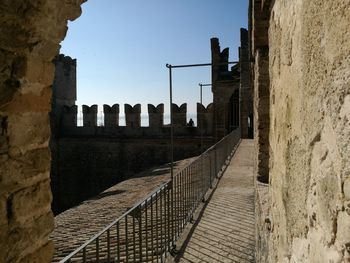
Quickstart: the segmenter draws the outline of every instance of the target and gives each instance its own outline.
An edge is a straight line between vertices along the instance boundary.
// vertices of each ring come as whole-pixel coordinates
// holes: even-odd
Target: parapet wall
[[[53,211],[57,214],[99,193],[109,187],[147,169],[171,162],[171,149],[169,138],[150,138],[142,137],[138,138],[105,136],[70,136],[63,138],[59,138],[57,144],[57,150],[53,156],[56,164],[55,173],[52,173]],[[174,139],[174,160],[180,160],[201,154],[201,137],[183,137]],[[204,137],[202,146],[206,149],[213,145],[214,141],[212,137]]]
[[[156,106],[148,104],[149,127],[141,127],[141,105],[137,104],[133,106],[126,104],[124,105],[125,119],[126,126],[121,126],[119,122],[120,116],[119,104],[114,104],[113,106],[103,105],[104,120],[104,124],[99,126],[97,120],[98,111],[96,105],[89,106],[85,105],[82,106],[82,112],[83,126],[78,128],[77,121],[78,109],[76,105],[70,107],[64,106],[61,123],[61,135],[113,135],[136,136],[167,136],[171,133],[169,125],[164,125],[164,104],[160,104]],[[180,106],[173,104],[172,107],[174,131],[175,135],[188,136],[204,135],[209,136],[213,135],[213,106],[211,103],[206,107],[198,102],[197,107],[197,115],[198,125],[196,126],[187,123],[187,104],[185,103]]]

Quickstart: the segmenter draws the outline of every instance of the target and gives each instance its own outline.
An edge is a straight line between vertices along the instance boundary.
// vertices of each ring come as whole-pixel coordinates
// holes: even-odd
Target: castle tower
[[[239,89],[240,76],[237,64],[229,70],[228,64],[229,60],[229,49],[227,48],[222,51],[221,50],[218,38],[212,38],[211,41],[212,63],[212,88],[213,96],[214,118],[214,135],[217,141],[219,140],[230,132],[233,128],[233,121],[231,116],[237,116],[233,112],[236,108],[231,105],[233,95],[235,91]]]
[[[240,64],[240,90],[239,94],[240,100],[240,120],[241,134],[242,138],[253,138],[253,95],[251,81],[250,68],[249,51],[249,47],[248,30],[242,28],[240,32],[241,36],[241,46],[239,50]]]
[[[71,57],[60,54],[55,58],[53,62],[55,65],[55,76],[52,91],[53,92],[52,96],[57,106],[61,106],[63,105],[67,106],[71,106],[75,105],[76,99],[76,88],[77,90],[76,81],[76,59],[72,59]]]
[[[59,132],[62,125],[63,120],[63,116],[66,112],[64,107],[71,107],[75,105],[76,99],[76,59],[72,59],[71,57],[60,54],[52,61],[55,65],[55,74],[54,81],[52,87],[52,110],[50,114],[51,129],[52,137],[55,137]]]

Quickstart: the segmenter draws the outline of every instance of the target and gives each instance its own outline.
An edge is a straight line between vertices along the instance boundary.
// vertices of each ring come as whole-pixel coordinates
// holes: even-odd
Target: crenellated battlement
[[[83,114],[83,126],[86,127],[93,127],[97,126],[97,117],[98,107],[96,104],[89,107],[90,106],[84,105],[82,106]]]
[[[78,107],[75,105],[71,106],[63,106],[62,119],[62,126],[65,127],[72,127],[77,126],[77,121]]]
[[[149,127],[154,128],[159,128],[163,126],[164,124],[164,104],[160,104],[155,107],[154,105],[150,104],[148,104],[149,123]]]
[[[124,106],[125,118],[126,126],[129,127],[133,128],[137,128],[141,127],[141,104],[137,104],[133,106],[129,105],[130,104],[125,104]]]
[[[112,107],[108,105],[104,104],[103,106],[104,120],[104,126],[107,127],[118,127],[119,125],[119,114],[120,110],[119,108],[119,104],[114,104]]]
[[[176,104],[172,104],[173,122],[173,126],[174,124],[175,128],[186,126],[187,122],[187,104],[185,103],[180,106],[180,107]]]
[[[63,54],[60,54],[54,58],[54,61],[55,63],[60,62],[68,65],[72,65],[76,66],[76,59],[74,59],[69,56],[67,56]]]
[[[82,106],[82,116],[79,116],[83,121],[83,127],[78,126],[78,108],[76,105],[70,107],[64,105],[62,114],[61,127],[62,134],[73,135],[99,133],[103,134],[133,136],[144,136],[151,135],[163,137],[170,135],[170,125],[164,125],[164,104],[154,105],[148,103],[148,113],[149,127],[141,127],[141,104],[132,105],[124,104],[125,126],[120,126],[120,108],[119,104],[109,105],[104,104],[103,107],[104,122],[98,124],[98,107],[96,104],[91,106],[85,105]],[[173,121],[174,129],[176,135],[189,135],[193,136],[200,135],[202,131],[204,135],[209,136],[213,135],[213,106],[211,103],[206,107],[198,102],[197,107],[197,126],[187,124],[187,103],[180,105],[172,104]]]
[[[214,124],[213,120],[214,116],[214,108],[212,103],[211,103],[206,107],[203,105],[199,103],[197,103],[197,121],[198,125],[197,126],[201,129],[207,134],[213,134],[213,128],[214,130],[213,124]]]

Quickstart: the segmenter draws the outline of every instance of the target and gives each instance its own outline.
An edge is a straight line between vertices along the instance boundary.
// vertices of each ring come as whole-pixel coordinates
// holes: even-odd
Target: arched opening
[[[20,261],[24,258],[30,262],[49,262],[53,250],[52,243],[48,241],[48,234],[53,228],[53,218],[50,206],[51,198],[49,172],[50,155],[48,147],[50,134],[48,114],[50,110],[51,87],[54,75],[53,59],[58,54],[59,44],[66,34],[67,28],[67,20],[73,20],[81,14],[80,6],[83,1],[48,1],[40,2],[28,0],[26,1],[12,1],[3,4],[0,11],[6,21],[0,43],[2,63],[0,108],[2,135],[0,139],[1,157],[0,161],[1,169],[0,188],[4,190],[0,196],[0,211],[5,223],[1,228],[1,238],[0,244],[1,250],[7,252],[0,255],[0,261]],[[14,231],[28,238],[14,240]]]
[[[231,131],[239,127],[240,115],[239,95],[239,91],[237,88],[232,95],[229,102],[230,104],[230,108],[229,106],[230,111],[229,116],[229,125],[230,131]]]
[[[248,137],[249,139],[253,139],[254,137],[254,121],[253,114],[250,114],[248,117]]]

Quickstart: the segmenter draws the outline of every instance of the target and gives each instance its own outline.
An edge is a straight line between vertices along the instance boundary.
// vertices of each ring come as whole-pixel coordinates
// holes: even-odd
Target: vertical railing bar
[[[139,220],[138,218],[139,222],[139,256],[140,262],[143,262],[142,247],[142,212],[141,208],[142,209],[141,205],[138,206],[139,216]]]
[[[181,174],[180,183],[180,201],[180,216],[181,214],[180,221],[180,231],[184,230],[183,229],[183,228],[184,208],[183,210],[184,206],[185,195],[184,188],[184,180],[183,182],[185,171],[183,170]]]
[[[185,170],[181,173],[181,181],[180,179],[181,187],[181,232],[184,228],[184,216],[185,218],[184,211],[184,203],[186,199],[185,194],[185,186],[184,182]]]
[[[116,225],[117,231],[117,255],[118,263],[120,262],[120,225],[119,220]]]
[[[171,191],[170,195],[171,213],[170,219],[171,221],[171,233],[170,246],[170,250],[168,251],[171,251],[174,240],[175,234],[175,222],[174,213],[174,209],[176,209],[175,201],[174,198],[174,194],[175,182],[172,182],[170,191]],[[173,181],[175,180],[173,177]]]
[[[162,259],[163,252],[162,254],[163,248],[163,212],[162,214],[163,210],[163,201],[162,197],[163,193],[161,188],[160,190],[159,195],[160,205],[159,203],[160,209],[160,239],[160,244],[159,248],[161,253],[159,253],[161,256],[161,261]]]
[[[145,244],[146,252],[145,250],[146,256],[146,262],[148,262],[148,201],[146,198],[145,203]]]
[[[190,169],[191,168],[187,167],[186,176],[186,186],[187,184],[186,189],[187,187],[186,192],[186,212],[185,210],[186,215],[185,222],[189,220],[189,213],[190,197],[190,188],[189,173]]]
[[[216,179],[218,177],[217,162],[217,153],[216,146],[214,146],[214,163],[215,175]]]
[[[174,213],[173,217],[174,225],[174,230],[173,241],[174,243],[177,238],[178,218],[178,184],[178,178],[176,175],[173,188],[173,192],[174,200],[173,199],[174,205]]]
[[[168,186],[166,193],[166,198],[167,214],[167,236],[167,251],[170,252],[170,247],[171,233],[171,229],[170,224],[171,226],[170,217],[170,212],[171,214],[170,207],[170,193],[169,188]]]
[[[136,228],[135,223],[136,225],[135,220],[136,222],[135,216],[134,214],[132,222],[133,226],[133,259],[135,263],[136,259]]]
[[[86,263],[86,247],[84,247],[83,250],[83,263]]]
[[[129,262],[129,253],[128,248],[129,250],[128,243],[129,242],[128,235],[128,215],[125,215],[125,250],[126,262]]]
[[[99,238],[100,237],[96,238],[96,262],[99,263]]]
[[[164,241],[165,257],[167,257],[168,247],[167,243],[170,235],[169,228],[169,224],[168,220],[169,216],[169,204],[167,203],[168,189],[165,188],[164,191],[164,207],[165,211],[164,215],[165,227],[165,239]]]
[[[153,263],[154,259],[154,234],[153,213],[153,195],[152,195],[150,200],[151,204],[151,253],[152,251],[151,256],[151,260]]]
[[[110,229],[108,229],[107,232],[107,262],[110,263]]]
[[[187,175],[188,191],[188,197],[187,204],[188,204],[186,209],[187,211],[186,210],[187,215],[185,216],[187,216],[187,220],[191,219],[190,218],[190,214],[191,200],[191,179],[190,175],[191,167],[189,167],[188,170]]]
[[[190,214],[191,213],[193,201],[193,178],[192,174],[193,166],[194,165],[190,166],[189,172],[189,176],[190,192],[190,200],[189,204],[190,204],[189,208],[189,212]],[[192,216],[189,214],[189,218],[190,217]]]
[[[177,197],[176,205],[177,203],[176,210],[176,223],[177,227],[176,240],[179,236],[180,231],[180,227],[181,214],[180,205],[181,197],[180,188],[181,190],[180,185],[179,183],[180,181],[181,172],[180,175],[179,173],[176,179],[177,181],[177,187],[176,194],[177,192],[176,199]]]
[[[157,191],[155,196],[156,200],[156,255],[157,259],[156,262],[158,263],[159,261],[159,237],[158,233],[159,234],[158,230],[159,226],[159,219],[158,221],[159,217],[158,218],[159,214],[158,207],[159,209],[158,204],[158,193]]]
[[[210,182],[210,188],[211,190],[213,186],[212,173],[212,157],[211,159],[212,155],[210,153],[209,156],[209,172],[210,180],[209,178]]]
[[[195,208],[197,205],[201,189],[201,181],[199,177],[200,175],[198,167],[199,169],[199,162],[196,162],[195,169],[196,179],[196,183],[195,187],[196,191],[195,203],[193,211],[194,214]]]

